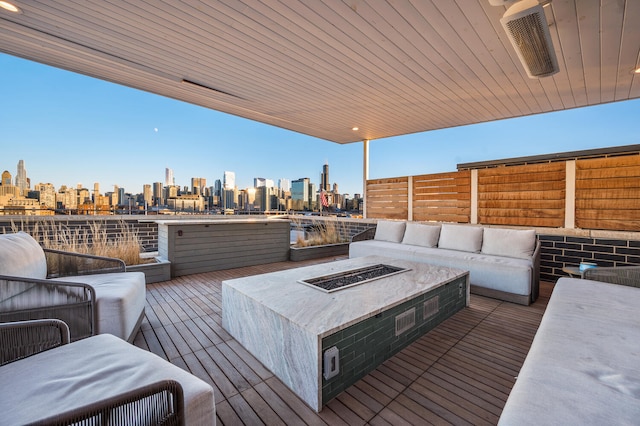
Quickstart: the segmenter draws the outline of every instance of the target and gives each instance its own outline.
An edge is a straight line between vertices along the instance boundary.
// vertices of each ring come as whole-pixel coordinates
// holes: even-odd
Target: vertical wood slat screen
[[[565,218],[566,174],[566,163],[562,162],[480,169],[478,172],[478,222],[484,224],[547,227],[563,227]]]
[[[385,218],[406,220],[408,216],[408,177],[402,177],[398,178],[391,178],[368,180],[366,184],[367,217],[381,219]]]
[[[471,211],[471,182],[470,171],[465,171],[413,176],[413,221],[431,221],[448,222],[469,223]]]
[[[576,226],[580,228],[628,231],[640,231],[640,155],[580,160],[576,161]]]

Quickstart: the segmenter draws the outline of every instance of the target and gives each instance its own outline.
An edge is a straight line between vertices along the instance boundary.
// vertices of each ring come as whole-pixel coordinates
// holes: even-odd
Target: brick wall
[[[582,262],[592,262],[604,267],[612,267],[636,265],[640,265],[640,240],[635,240],[589,237],[585,237],[565,235],[548,235],[540,234],[539,238],[541,242],[541,281],[555,282],[558,278],[569,275],[561,270],[566,266],[577,266]]]

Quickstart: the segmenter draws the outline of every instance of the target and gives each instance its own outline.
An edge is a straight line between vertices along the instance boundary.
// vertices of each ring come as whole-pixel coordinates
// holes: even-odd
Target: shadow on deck
[[[153,352],[210,383],[215,389],[218,424],[227,425],[249,424],[375,425],[432,424],[496,424],[546,308],[553,285],[541,283],[541,295],[536,303],[528,307],[472,295],[470,307],[462,310],[389,360],[326,405],[320,413],[315,413],[223,329],[221,323],[221,284],[224,280],[292,268],[336,259],[330,258],[317,261],[285,262],[184,276],[165,282],[147,285],[146,317],[134,344]]]

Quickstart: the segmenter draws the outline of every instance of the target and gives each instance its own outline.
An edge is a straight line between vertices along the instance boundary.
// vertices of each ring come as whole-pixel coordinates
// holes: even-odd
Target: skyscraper
[[[330,188],[329,173],[329,166],[327,162],[323,167],[323,170],[321,174],[321,190],[328,192],[332,189]]]
[[[165,204],[164,199],[163,186],[161,182],[154,182],[153,187],[153,204],[156,206],[161,206]]]
[[[226,190],[232,190],[236,187],[235,180],[235,172],[227,171],[224,172],[223,181],[223,188]]]
[[[309,195],[310,183],[309,178],[302,178],[292,181],[291,186],[291,196],[294,210],[302,210],[310,208],[309,201]]]
[[[174,185],[174,181],[173,170],[169,168],[166,168],[165,171],[165,186],[170,186]]]
[[[279,189],[284,192],[287,192],[291,190],[291,181],[288,179],[284,178],[280,178],[278,182]]]
[[[19,188],[22,193],[25,193],[28,188],[28,184],[26,171],[24,165],[24,160],[19,160],[17,167],[17,174],[15,180],[15,185]]]

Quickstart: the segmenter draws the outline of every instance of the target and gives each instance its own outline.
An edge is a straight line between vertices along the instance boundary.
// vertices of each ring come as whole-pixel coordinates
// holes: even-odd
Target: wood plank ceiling
[[[238,1],[83,0],[53,1],[14,0],[22,12],[13,13],[0,9],[0,51],[43,63],[340,143],[347,143],[625,100],[640,97],[640,74],[632,73],[640,64],[640,0],[553,0],[545,9],[561,71],[551,77],[529,80],[499,21],[507,7],[489,5],[489,0],[324,0]]]

